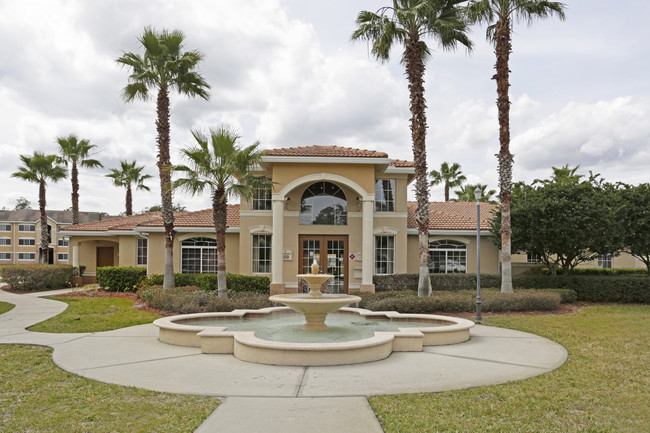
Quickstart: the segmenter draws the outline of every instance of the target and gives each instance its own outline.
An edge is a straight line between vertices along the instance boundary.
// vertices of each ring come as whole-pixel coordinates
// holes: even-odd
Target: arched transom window
[[[217,245],[216,240],[210,238],[200,237],[185,240],[181,242],[181,273],[217,273]]]
[[[311,184],[305,191],[301,199],[300,210],[300,224],[305,225],[347,225],[347,201],[344,192],[336,185],[332,183],[323,181]]]
[[[437,240],[429,243],[429,273],[467,273],[467,245],[461,242],[452,240]]]

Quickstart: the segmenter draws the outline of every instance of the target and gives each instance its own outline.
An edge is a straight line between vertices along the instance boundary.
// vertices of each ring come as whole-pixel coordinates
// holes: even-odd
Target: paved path
[[[0,291],[0,301],[14,303],[16,308],[0,316],[0,343],[18,343],[47,345],[54,349],[53,360],[62,369],[98,381],[139,387],[158,391],[219,396],[225,400],[196,432],[255,432],[284,433],[311,431],[315,432],[364,433],[383,432],[366,399],[370,395],[440,391],[466,388],[518,380],[549,372],[563,364],[567,358],[567,351],[557,343],[528,333],[478,325],[472,329],[470,341],[457,345],[428,347],[422,352],[398,352],[381,361],[346,366],[302,367],[260,365],[241,361],[230,355],[201,354],[200,349],[167,345],[157,341],[157,329],[151,325],[143,325],[106,332],[75,334],[52,334],[28,332],[25,328],[62,312],[66,307],[65,303],[39,298],[52,294],[18,295]]]

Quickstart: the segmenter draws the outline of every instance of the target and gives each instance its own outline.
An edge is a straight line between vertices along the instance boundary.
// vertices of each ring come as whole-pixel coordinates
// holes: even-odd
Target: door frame
[[[344,234],[338,235],[310,234],[301,234],[299,237],[299,252],[297,273],[299,274],[303,273],[303,240],[319,240],[320,244],[320,253],[321,263],[318,265],[321,266],[323,257],[327,257],[327,241],[329,240],[344,241],[343,255],[344,253],[343,262],[343,270],[344,274],[343,283],[343,293],[348,294],[349,269],[348,250],[349,248],[348,235]]]

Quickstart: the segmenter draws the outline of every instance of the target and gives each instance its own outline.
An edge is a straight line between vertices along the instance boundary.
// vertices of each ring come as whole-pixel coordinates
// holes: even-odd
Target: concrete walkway
[[[64,303],[40,298],[54,293],[18,295],[0,291],[0,301],[16,304],[14,309],[0,316],[0,344],[16,343],[45,345],[54,348],[53,360],[62,369],[94,380],[167,392],[219,396],[225,400],[196,432],[250,432],[287,433],[304,431],[349,433],[364,432],[383,432],[366,399],[370,395],[423,392],[434,392],[503,383],[535,376],[551,371],[564,363],[568,355],[564,347],[549,340],[523,332],[483,326],[473,328],[469,342],[448,346],[427,347],[423,352],[398,352],[381,361],[345,366],[310,367],[272,366],[243,362],[230,355],[201,354],[200,349],[167,345],[157,341],[157,329],[151,325],[143,325],[106,332],[77,334],[51,334],[28,332],[25,328],[62,312],[67,307]]]

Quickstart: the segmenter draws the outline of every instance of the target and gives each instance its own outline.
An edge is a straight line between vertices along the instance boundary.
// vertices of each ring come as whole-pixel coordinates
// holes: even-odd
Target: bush
[[[583,276],[581,275],[602,276],[613,276],[630,275],[647,276],[647,269],[643,268],[574,268],[569,275],[576,275]],[[551,275],[549,268],[541,268],[540,272],[544,275]],[[555,273],[559,274],[562,272],[562,268],[558,268]]]
[[[3,281],[16,290],[32,291],[51,290],[59,289],[71,286],[72,280],[76,273],[76,268],[68,265],[11,265],[0,268],[0,275]]]
[[[650,303],[650,278],[645,278],[634,276],[608,276],[570,275],[566,276],[524,275],[518,275],[513,278],[513,284],[516,288],[527,289],[570,289],[576,292],[578,301],[597,302],[640,303]]]
[[[429,274],[433,291],[446,291],[471,290],[476,288],[476,274]],[[417,290],[419,278],[419,274],[394,274],[392,275],[377,275],[373,277],[376,292],[380,292],[398,290]],[[501,283],[500,275],[496,274],[485,274],[481,273],[481,287],[500,287]]]
[[[202,312],[228,312],[237,309],[258,309],[273,306],[267,295],[251,292],[236,293],[228,298],[219,298],[217,292],[204,290],[196,286],[180,286],[170,289],[164,289],[160,286],[145,286],[138,290],[138,296],[150,307],[169,312],[184,314]]]
[[[268,295],[270,291],[270,278],[262,276],[248,276],[228,273],[226,276],[226,282],[229,293],[253,292],[266,294]],[[215,291],[218,289],[217,274],[184,274],[178,273],[174,275],[175,284],[177,287],[184,286],[195,286],[205,290]],[[163,275],[149,275],[142,283],[143,286],[155,286],[163,284]]]
[[[97,276],[97,282],[104,290],[117,292],[124,291],[132,291],[136,289],[146,277],[146,268],[126,267],[101,267],[97,269],[96,278]]]

